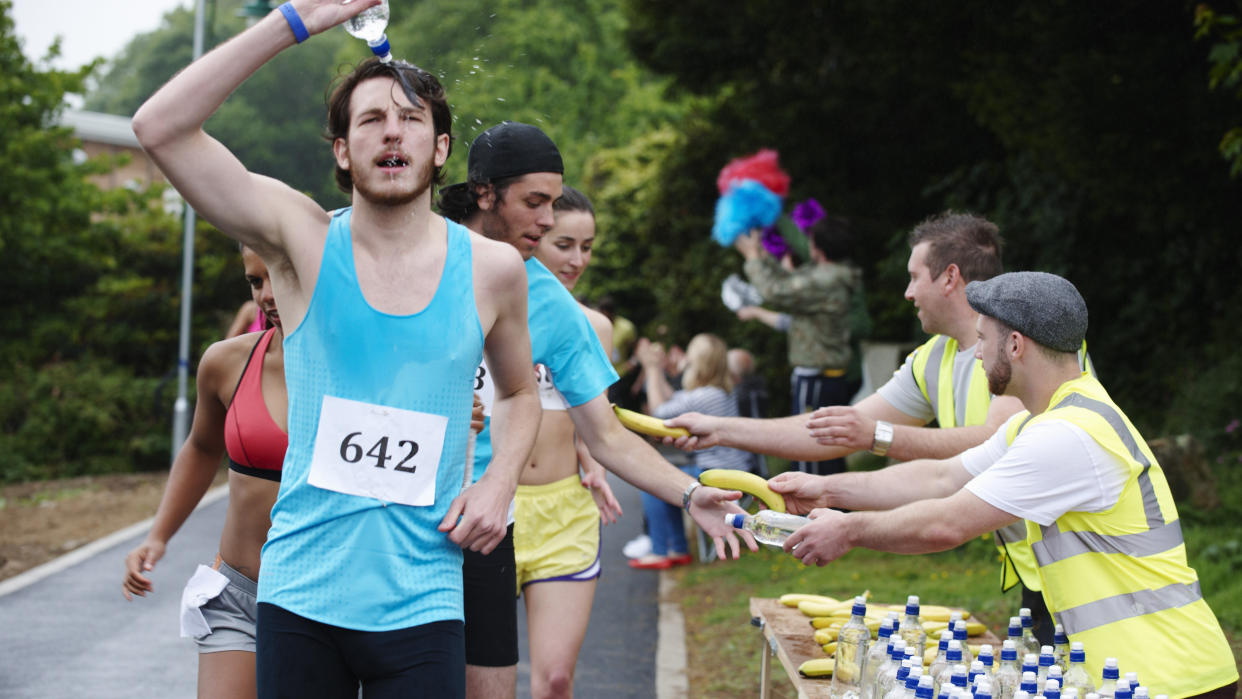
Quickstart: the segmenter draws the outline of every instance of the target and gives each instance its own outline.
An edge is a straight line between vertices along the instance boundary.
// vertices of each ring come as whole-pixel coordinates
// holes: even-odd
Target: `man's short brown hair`
[[[938,278],[950,264],[956,265],[965,281],[985,281],[1003,272],[1002,253],[1003,244],[997,225],[976,214],[947,211],[928,218],[916,226],[909,234],[908,241],[911,248],[921,243],[929,243],[925,261],[932,279]]]

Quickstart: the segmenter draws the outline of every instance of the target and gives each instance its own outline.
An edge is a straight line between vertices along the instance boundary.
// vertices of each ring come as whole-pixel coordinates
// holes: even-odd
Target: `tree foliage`
[[[926,215],[951,207],[977,210],[998,222],[1007,240],[1007,268],[1058,271],[1079,285],[1091,309],[1090,347],[1105,381],[1121,402],[1149,426],[1187,429],[1191,413],[1225,425],[1228,385],[1207,385],[1200,369],[1226,362],[1239,340],[1236,227],[1242,207],[1237,184],[1222,176],[1214,149],[1237,109],[1204,83],[1206,48],[1193,42],[1191,7],[1152,0],[1105,3],[1048,2],[917,4],[868,0],[797,7],[775,2],[665,2],[631,0],[629,40],[634,52],[653,68],[672,77],[677,88],[715,99],[711,113],[686,125],[682,153],[661,170],[654,208],[666,235],[689,239],[703,234],[702,221],[676,217],[677,206],[709,212],[715,171],[731,157],[764,146],[776,147],[794,178],[794,199],[810,194],[858,222],[868,241],[861,252],[879,335],[895,339],[910,339],[910,308],[899,297],[904,284],[904,232]],[[1168,412],[1169,404],[1212,407]]]
[[[175,362],[180,266],[180,223],[159,208],[161,189],[101,191],[87,178],[116,164],[106,159],[78,163],[72,156],[77,143],[69,130],[55,125],[66,94],[81,92],[93,66],[68,72],[36,67],[22,53],[14,35],[8,0],[0,2],[0,166],[6,174],[0,200],[0,387],[0,481],[167,465],[171,394],[156,394],[162,378]],[[227,283],[212,259],[220,259],[220,241],[202,238],[198,292],[208,308],[235,303],[244,292],[238,271],[229,275]],[[205,313],[196,325],[197,337],[206,339],[218,333],[219,317]]]

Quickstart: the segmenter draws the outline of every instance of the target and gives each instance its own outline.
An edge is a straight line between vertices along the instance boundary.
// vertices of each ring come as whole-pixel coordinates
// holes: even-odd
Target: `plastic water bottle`
[[[1132,693],[1131,686],[1126,679],[1117,680],[1116,688],[1114,695],[1114,699],[1132,699]]]
[[[891,655],[892,632],[895,625],[895,620],[891,618],[885,618],[881,622],[877,632],[879,637],[869,648],[863,666],[863,676],[861,686],[863,699],[873,699],[873,691],[880,670]]]
[[[892,685],[896,674],[899,670],[901,661],[904,657],[905,641],[894,634],[891,643],[890,657],[877,671],[876,680],[870,695],[872,699],[883,699],[888,690]]]
[[[807,517],[776,512],[771,510],[763,510],[754,515],[740,514],[725,515],[725,523],[737,529],[742,529],[752,533],[756,541],[778,548],[783,547],[786,540],[792,533],[810,521]]]
[[[963,656],[963,663],[969,666],[974,659],[968,641],[968,634],[965,621],[958,620],[951,628],[953,629],[953,638],[961,643]]]
[[[905,681],[912,669],[912,664],[909,658],[903,658],[900,666],[893,678],[889,680],[887,685],[883,687],[883,699],[902,699],[904,696],[904,687]]]
[[[926,675],[921,675],[916,686],[914,695],[916,699],[932,699],[934,693],[932,678]]]
[[[1048,673],[1045,679],[1045,683],[1049,680],[1054,680],[1058,683],[1058,687],[1062,689],[1062,694],[1064,694],[1064,690],[1065,684],[1062,672],[1059,666],[1054,665],[1049,668]]]
[[[990,683],[990,678],[988,678],[981,660],[976,659],[971,664],[968,677],[969,685],[973,688],[977,686],[978,681],[982,678],[987,678]]]
[[[1038,680],[1038,656],[1033,654],[1027,653],[1024,657],[1021,667],[1021,673],[1023,676],[1028,672],[1032,673]],[[1031,692],[1033,694],[1038,694],[1038,689]]]
[[[984,676],[980,676],[977,685],[973,694],[973,699],[992,699],[993,695],[993,689],[991,681]]]
[[[1023,643],[1026,649],[1024,652],[1039,654],[1041,647],[1040,643],[1033,633],[1033,618],[1030,609],[1024,607],[1019,609],[1019,616],[1022,627],[1023,639]]]
[[[1043,646],[1038,657],[1038,677],[1041,687],[1047,678],[1049,669],[1055,665],[1053,649],[1051,646]]]
[[[1132,693],[1140,684],[1138,680],[1137,672],[1130,671],[1132,672],[1124,672],[1124,679],[1128,681]]]
[[[914,662],[903,684],[899,687],[895,687],[894,691],[900,691],[900,696],[906,699],[915,699],[915,694],[923,674],[923,669],[921,663]]]
[[[1149,691],[1147,687],[1141,685],[1134,688],[1132,694],[1133,699],[1149,699]]]
[[[1044,688],[1042,696],[1046,699],[1060,699],[1061,695],[1060,684],[1056,679],[1049,679],[1044,682]]]
[[[1059,624],[1055,624],[1054,637],[1054,655],[1055,663],[1063,668],[1068,667],[1069,640],[1063,625]]]
[[[346,21],[344,25],[347,32],[352,36],[359,39],[365,40],[373,53],[380,58],[381,62],[387,63],[392,60],[389,43],[385,33],[389,21],[390,13],[388,0],[382,0],[380,5],[366,10]],[[346,4],[354,0],[345,0]]]
[[[864,665],[870,641],[870,631],[865,623],[866,601],[863,596],[856,596],[853,601],[850,620],[839,630],[836,650],[831,692],[836,699],[861,699],[861,693]]]
[[[977,659],[982,663],[983,671],[995,687],[995,677],[994,656],[991,644],[985,644],[981,646]]]
[[[996,697],[1000,699],[1013,699],[1015,693],[1018,689],[1021,678],[1017,657],[1016,644],[1011,640],[1007,639],[1002,643],[1001,660],[995,671],[995,685],[997,690]]]
[[[1009,619],[1007,635],[1008,639],[1013,641],[1019,657],[1023,656],[1026,652],[1023,637],[1020,617],[1014,616]]]
[[[926,632],[919,617],[920,605],[918,595],[909,595],[906,603],[905,616],[901,623],[900,636],[907,642],[907,648],[916,648],[916,656],[921,663],[926,644]]]
[[[1095,690],[1094,684],[1085,666],[1085,650],[1082,642],[1073,642],[1070,649],[1068,667],[1064,675],[1064,685],[1066,689],[1073,688],[1078,690],[1080,696],[1084,696],[1088,693]]]
[[[959,667],[965,669],[962,659],[962,652],[960,642],[951,639],[947,643],[945,664],[939,666],[933,665],[933,687],[942,696],[946,687],[952,683],[952,672]]]
[[[968,689],[968,671],[965,665],[959,664],[951,667],[950,683],[950,687],[955,690],[964,691]]]
[[[1038,693],[1038,682],[1036,673],[1032,671],[1025,671],[1022,675],[1019,687],[1020,690],[1026,692],[1031,696],[1036,696]]]
[[[1108,657],[1105,661],[1102,671],[1102,682],[1098,690],[1101,699],[1112,699],[1115,695],[1119,677],[1120,677],[1117,658]]]
[[[938,680],[944,669],[948,668],[947,657],[948,643],[952,640],[952,632],[947,629],[941,632],[937,648],[937,653],[935,658],[929,666],[929,674],[935,682],[934,688],[938,693],[940,687]]]

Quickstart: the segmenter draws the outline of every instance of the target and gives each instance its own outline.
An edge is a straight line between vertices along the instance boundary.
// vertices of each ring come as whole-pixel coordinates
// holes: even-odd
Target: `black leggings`
[[[268,603],[259,603],[257,620],[257,674],[258,694],[261,699],[358,699],[360,685],[364,699],[381,699],[416,696],[464,698],[465,692],[464,630],[462,621],[439,621],[408,628],[381,632],[351,630],[310,620]]]

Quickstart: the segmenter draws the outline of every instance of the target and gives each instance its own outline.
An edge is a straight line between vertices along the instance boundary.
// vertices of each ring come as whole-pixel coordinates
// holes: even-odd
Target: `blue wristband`
[[[279,8],[295,37],[296,42],[300,43],[309,38],[309,34],[303,22],[291,2],[284,2]]]

